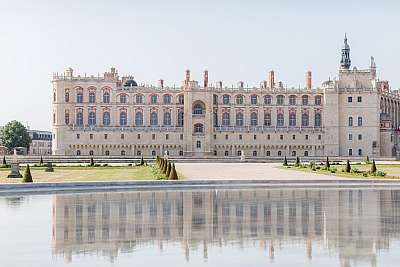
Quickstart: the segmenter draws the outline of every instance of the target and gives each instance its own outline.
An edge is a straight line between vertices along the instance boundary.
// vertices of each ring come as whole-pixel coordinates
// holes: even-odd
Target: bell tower
[[[340,63],[341,65],[341,69],[347,70],[349,69],[351,65],[350,52],[350,47],[348,44],[347,40],[347,36],[345,33],[344,43],[342,49],[342,55]]]

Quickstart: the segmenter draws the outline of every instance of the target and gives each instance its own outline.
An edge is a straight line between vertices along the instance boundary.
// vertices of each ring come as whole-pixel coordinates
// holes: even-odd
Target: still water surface
[[[400,191],[395,190],[335,189],[324,190],[308,189],[250,189],[246,190],[163,191],[138,191],[22,196],[18,197],[0,196],[0,266],[158,266],[356,266],[400,266]]]

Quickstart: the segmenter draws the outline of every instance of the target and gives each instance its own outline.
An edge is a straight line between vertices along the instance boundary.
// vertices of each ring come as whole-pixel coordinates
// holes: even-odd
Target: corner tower
[[[347,70],[349,69],[351,65],[350,52],[350,47],[347,41],[347,36],[345,33],[344,43],[342,49],[342,55],[340,63],[341,65],[341,69],[345,69]]]

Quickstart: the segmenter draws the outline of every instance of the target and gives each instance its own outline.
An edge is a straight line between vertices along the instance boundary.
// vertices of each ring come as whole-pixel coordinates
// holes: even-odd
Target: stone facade
[[[28,154],[31,155],[51,155],[52,153],[52,133],[48,131],[30,130],[28,130],[29,136],[31,137],[31,141]]]
[[[247,87],[241,80],[235,88],[223,86],[222,82],[209,83],[208,71],[205,71],[202,83],[192,80],[188,69],[181,87],[167,87],[161,79],[157,87],[139,84],[131,76],[120,77],[114,68],[98,77],[75,76],[71,68],[67,69],[63,75],[53,74],[53,155],[132,156],[149,156],[162,155],[167,151],[171,156],[204,157],[236,157],[244,153],[245,157],[330,156],[350,156],[391,157],[397,154],[397,131],[399,124],[399,110],[400,98],[397,91],[390,91],[388,82],[379,80],[376,76],[376,66],[372,57],[370,67],[364,70],[350,69],[350,49],[346,37],[342,55],[342,62],[337,79],[326,81],[320,87],[312,88],[311,72],[307,72],[305,89],[285,88],[281,82],[275,82],[275,72],[271,71],[267,80],[256,87]]]

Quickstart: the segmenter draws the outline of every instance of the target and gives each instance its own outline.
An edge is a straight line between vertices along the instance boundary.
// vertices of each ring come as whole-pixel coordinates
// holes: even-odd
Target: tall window
[[[203,125],[204,124],[198,123],[194,125],[194,133],[203,133],[204,128]]]
[[[65,102],[68,103],[69,101],[69,92],[65,92]]]
[[[315,105],[321,105],[322,101],[322,97],[320,95],[316,95],[318,96],[315,96]]]
[[[271,125],[271,113],[267,112],[268,113],[265,113],[264,121],[264,125],[268,127],[272,126]]]
[[[351,127],[353,126],[353,117],[350,116],[348,119],[348,126]]]
[[[258,124],[257,117],[258,117],[256,112],[252,112],[251,115],[251,126],[257,126]]]
[[[157,104],[157,95],[151,95],[150,99],[150,103],[153,104]]]
[[[308,127],[309,125],[309,117],[308,113],[303,113],[302,116],[302,127]]]
[[[213,124],[215,127],[218,126],[218,116],[217,112],[214,112],[213,115]]]
[[[126,126],[127,124],[127,113],[125,111],[121,111],[120,114],[119,118],[120,124],[120,126]]]
[[[282,113],[278,113],[277,116],[277,126],[279,127],[283,127],[284,125],[284,114]]]
[[[244,122],[243,118],[243,114],[242,112],[238,112],[237,114],[236,112],[236,126],[243,126]]]
[[[296,113],[292,112],[289,114],[289,126],[294,127],[296,126]]]
[[[103,95],[103,103],[110,103],[110,93],[108,92],[104,92]]]
[[[78,111],[76,115],[76,123],[78,126],[82,126],[83,124],[83,112],[79,111]]]
[[[321,116],[321,113],[316,113],[315,116],[315,127],[321,127],[321,118],[322,120]]]
[[[216,105],[218,104],[218,95],[213,95],[213,104]]]
[[[142,126],[143,124],[143,113],[141,112],[136,112],[135,115],[135,126]]]
[[[230,96],[228,95],[223,95],[223,104],[228,105],[226,104],[230,104]]]
[[[277,98],[277,105],[283,105],[284,103],[284,96],[282,95],[278,95]]]
[[[184,96],[183,95],[179,95],[178,98],[178,103],[181,105],[185,104],[184,103]]]
[[[230,114],[228,112],[224,112],[222,116],[222,125],[225,126],[229,126],[230,124]]]
[[[302,98],[302,105],[308,105],[309,101],[309,99],[308,95],[303,95]]]
[[[267,105],[271,105],[272,103],[272,97],[270,95],[266,95],[265,97],[264,95],[264,104]]]
[[[171,95],[164,95],[163,98],[163,103],[166,104],[171,104]]]
[[[250,99],[251,100],[251,104],[254,105],[256,105],[258,101],[257,95],[252,95]]]
[[[65,113],[65,124],[68,125],[70,121],[69,113],[70,112],[66,110]]]
[[[153,126],[157,126],[158,124],[158,114],[155,112],[151,112],[150,117],[150,125]]]
[[[203,114],[203,107],[200,103],[196,103],[198,104],[195,104],[193,110],[193,114],[197,114],[199,115]]]
[[[296,96],[294,95],[290,95],[289,98],[289,105],[296,105]]]
[[[90,92],[89,95],[89,103],[95,103],[95,93],[94,92]]]
[[[179,111],[178,114],[178,126],[182,127],[184,124],[184,113],[183,111]]]
[[[171,113],[169,112],[164,112],[163,117],[163,125],[166,126],[171,126]]]
[[[362,117],[358,117],[358,126],[362,126],[363,122]]]
[[[127,96],[125,94],[121,94],[120,97],[120,103],[124,103],[123,104],[127,102]]]
[[[105,126],[109,126],[110,124],[110,114],[107,110],[106,112],[103,112],[103,125]]]
[[[236,95],[236,104],[241,105],[243,104],[244,100],[243,96],[242,95],[238,95],[237,97]]]
[[[83,93],[82,92],[78,92],[77,95],[77,103],[83,103]]]
[[[136,94],[135,99],[136,104],[143,104],[143,95],[137,95]]]

